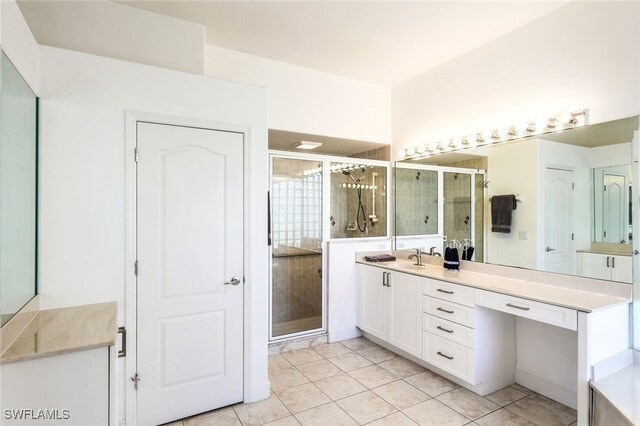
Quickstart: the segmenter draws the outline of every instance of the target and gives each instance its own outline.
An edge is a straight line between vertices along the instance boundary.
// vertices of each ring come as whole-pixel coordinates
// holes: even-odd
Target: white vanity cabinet
[[[578,252],[578,274],[584,277],[600,279],[628,283],[632,283],[632,261],[631,256],[623,255],[617,255],[583,252]]]
[[[420,357],[421,351],[422,338],[420,333],[422,308],[421,296],[422,290],[422,281],[421,277],[383,269],[366,265],[358,265],[359,312],[358,319],[360,329],[416,357]]]

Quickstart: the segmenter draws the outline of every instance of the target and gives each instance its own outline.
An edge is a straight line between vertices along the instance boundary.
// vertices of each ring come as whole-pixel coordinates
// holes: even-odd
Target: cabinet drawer
[[[474,308],[472,308],[454,303],[449,302],[423,295],[423,312],[460,324],[474,328]]]
[[[502,294],[478,290],[476,293],[476,305],[482,306],[519,316],[532,319],[537,321],[572,330],[577,330],[577,311],[544,303],[537,302]]]
[[[440,337],[460,344],[469,348],[474,348],[474,329],[457,324],[447,320],[423,313],[422,316],[422,329]]]
[[[423,282],[423,294],[425,294],[437,298],[453,302],[472,307],[476,306],[475,305],[474,288],[463,286],[430,279],[425,279]]]
[[[423,348],[422,359],[427,362],[473,385],[477,384],[475,375],[474,350],[444,339],[423,330]]]

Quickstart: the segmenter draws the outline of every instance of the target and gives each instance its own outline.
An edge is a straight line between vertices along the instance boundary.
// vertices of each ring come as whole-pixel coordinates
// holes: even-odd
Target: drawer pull
[[[453,360],[454,358],[453,356],[449,356],[445,354],[441,353],[443,352],[438,351],[437,354],[449,360]]]
[[[435,327],[440,330],[451,334],[451,333],[455,332],[453,330],[449,330],[444,328],[440,326]]]
[[[454,312],[455,311],[449,310],[443,309],[445,308],[438,307],[437,310],[440,311],[450,314],[453,314]]]
[[[512,303],[507,303],[506,306],[513,308],[519,309],[525,311],[527,311],[531,309],[528,307],[524,307],[516,305],[510,304]]]
[[[436,291],[441,292],[446,294],[450,294],[451,295],[455,293],[453,291],[449,291],[438,288]]]

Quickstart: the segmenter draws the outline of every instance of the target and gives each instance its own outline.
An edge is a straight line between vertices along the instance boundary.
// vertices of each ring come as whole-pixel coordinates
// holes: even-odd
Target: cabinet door
[[[632,256],[613,256],[611,264],[611,279],[615,281],[627,283],[633,283],[632,270]]]
[[[383,275],[386,271],[380,268],[371,267],[366,265],[358,265],[358,277],[360,300],[360,304],[359,325],[362,330],[380,339],[387,340],[387,317],[386,304],[387,287],[383,286]]]
[[[608,280],[611,280],[611,268],[607,266],[607,257],[611,258],[611,256],[591,253],[582,253],[582,268],[581,275],[585,277]]]
[[[392,272],[387,290],[389,307],[388,316],[389,320],[388,329],[388,337],[387,341],[391,344],[417,357],[421,357],[421,347],[422,337],[421,333],[422,317],[422,281],[420,277],[407,274]]]

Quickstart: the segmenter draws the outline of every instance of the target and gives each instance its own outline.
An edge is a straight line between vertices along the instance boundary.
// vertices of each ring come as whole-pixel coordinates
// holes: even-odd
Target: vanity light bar
[[[376,185],[362,184],[344,183],[340,183],[339,185],[338,183],[338,188],[348,188],[359,189],[363,189],[370,190],[368,189],[374,190],[378,188]]]
[[[400,150],[399,155],[400,159],[412,159],[423,158],[448,152],[452,152],[477,147],[506,142],[512,140],[556,132],[586,125],[586,110],[571,112],[562,112],[550,117],[477,133],[464,136]]]

